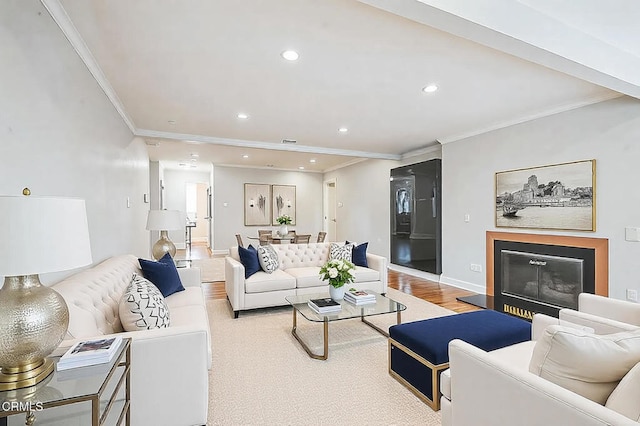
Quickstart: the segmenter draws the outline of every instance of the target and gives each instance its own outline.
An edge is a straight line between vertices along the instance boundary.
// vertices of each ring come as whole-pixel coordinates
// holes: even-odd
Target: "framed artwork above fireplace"
[[[496,227],[589,231],[595,231],[595,159],[499,172],[495,173],[495,221]]]

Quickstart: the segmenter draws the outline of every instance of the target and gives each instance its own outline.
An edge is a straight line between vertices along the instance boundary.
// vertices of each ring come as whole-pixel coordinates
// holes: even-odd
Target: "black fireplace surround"
[[[494,245],[494,309],[503,312],[529,319],[537,312],[557,317],[560,309],[565,308],[577,309],[577,299],[580,292],[595,293],[595,249],[586,248],[495,240]]]

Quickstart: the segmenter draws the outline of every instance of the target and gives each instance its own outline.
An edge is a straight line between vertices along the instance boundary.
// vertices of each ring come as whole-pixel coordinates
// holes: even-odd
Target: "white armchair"
[[[441,396],[442,426],[487,426],[499,424],[539,425],[546,424],[579,425],[639,425],[635,421],[617,412],[529,372],[529,365],[535,345],[542,335],[547,326],[554,324],[569,325],[599,334],[607,334],[640,329],[640,305],[598,296],[584,294],[579,297],[579,311],[561,309],[559,319],[540,314],[535,314],[532,325],[532,341],[526,342],[489,352],[484,351],[459,340],[452,341],[449,346],[450,368],[441,374]],[[637,400],[638,396],[634,393],[630,398]],[[630,391],[639,392],[637,386]]]

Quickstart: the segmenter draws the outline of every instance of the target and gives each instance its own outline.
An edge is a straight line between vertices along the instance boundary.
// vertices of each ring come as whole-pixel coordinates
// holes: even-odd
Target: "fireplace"
[[[581,291],[608,296],[608,239],[528,234],[487,232],[487,296],[493,296],[493,306],[495,310],[530,319],[534,313],[540,312],[557,317],[560,309],[565,308],[577,309],[577,299]]]

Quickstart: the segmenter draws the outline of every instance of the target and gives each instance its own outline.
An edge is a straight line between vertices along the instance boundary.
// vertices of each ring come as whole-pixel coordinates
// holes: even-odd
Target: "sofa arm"
[[[640,304],[627,301],[619,300],[592,294],[584,293],[580,293],[578,301],[579,311],[582,312],[638,326],[640,326]]]
[[[116,336],[131,337],[131,425],[185,425],[206,424],[208,401],[208,361],[207,332],[200,327],[194,326],[179,326],[166,328],[104,335],[95,338],[106,338]],[[64,341],[62,345],[69,346],[77,341]]]
[[[201,272],[200,268],[194,267],[190,267],[188,268],[178,268],[177,270],[181,281],[184,287],[188,287],[193,286],[198,287],[202,285],[201,276]]]
[[[536,341],[543,335],[545,329],[550,325],[558,325],[559,323],[558,318],[552,317],[545,314],[539,313],[535,313],[532,320],[531,336],[531,340]]]
[[[587,313],[564,308],[559,311],[560,326],[563,321],[591,329],[596,334],[610,334],[625,331],[629,331],[638,330],[637,326],[607,318]]]
[[[369,253],[366,255],[368,267],[375,270],[379,272],[380,280],[382,284],[383,293],[387,293],[388,282],[387,259],[385,257]]]
[[[514,424],[527,426],[548,425],[579,425],[590,426],[601,425],[637,426],[637,423],[607,408],[526,371],[511,366],[496,359],[486,352],[460,340],[453,340],[449,345],[451,384],[451,413],[443,418],[443,426],[491,426],[501,424]]]
[[[245,268],[240,262],[229,256],[225,257],[225,287],[228,299],[234,311],[242,310],[244,307],[245,277]]]

